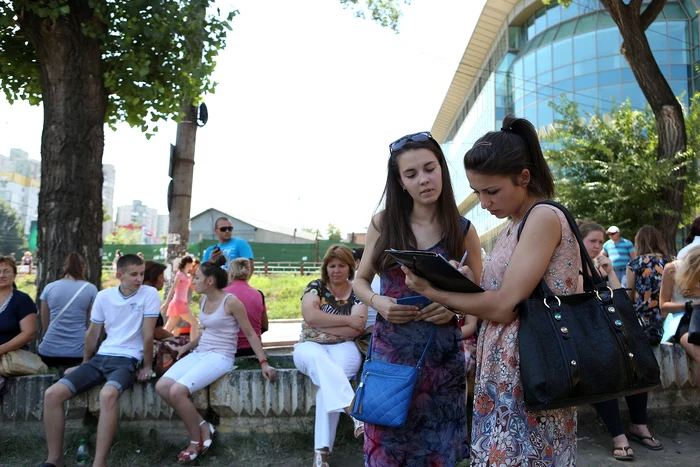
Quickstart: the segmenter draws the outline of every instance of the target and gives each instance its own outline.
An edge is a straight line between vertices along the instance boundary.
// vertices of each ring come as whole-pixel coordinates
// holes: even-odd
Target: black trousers
[[[618,401],[617,399],[610,400],[594,404],[593,406],[606,425],[612,437],[615,437],[626,433],[621,418]],[[647,405],[648,393],[642,393],[625,397],[630,413],[630,420],[632,424],[641,425],[647,424]]]

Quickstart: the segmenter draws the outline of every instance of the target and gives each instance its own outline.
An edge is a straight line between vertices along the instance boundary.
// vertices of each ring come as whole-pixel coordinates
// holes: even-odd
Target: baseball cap
[[[606,233],[610,234],[619,233],[620,231],[620,229],[616,226],[612,225],[614,226],[610,226],[607,230]]]

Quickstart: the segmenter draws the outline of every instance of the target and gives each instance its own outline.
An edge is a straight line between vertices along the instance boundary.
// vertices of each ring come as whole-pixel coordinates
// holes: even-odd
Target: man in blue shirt
[[[215,221],[214,230],[219,240],[219,245],[211,246],[205,250],[202,260],[204,262],[215,259],[223,254],[226,259],[226,264],[222,267],[228,271],[228,266],[231,261],[237,258],[248,258],[250,262],[251,275],[254,269],[254,259],[253,252],[249,244],[245,240],[238,238],[233,238],[233,227],[229,219],[225,217],[220,217]]]
[[[610,226],[606,232],[610,239],[603,244],[603,254],[611,259],[616,276],[620,279],[622,287],[627,287],[626,274],[627,263],[636,256],[633,243],[627,239],[621,237],[620,229],[616,226]]]

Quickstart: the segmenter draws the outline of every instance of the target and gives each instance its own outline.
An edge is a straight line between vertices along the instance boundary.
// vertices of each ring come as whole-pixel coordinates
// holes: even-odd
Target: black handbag
[[[621,288],[614,291],[608,287],[596,270],[585,248],[575,221],[567,209],[553,201],[543,201],[534,205],[547,204],[559,208],[565,215],[578,243],[583,264],[584,293],[557,297],[542,279],[529,298],[516,307],[520,314],[519,346],[521,375],[525,404],[529,410],[555,409],[599,402],[647,391],[660,384],[660,373],[658,364],[632,304],[625,290]],[[524,217],[518,231],[519,238],[532,207]]]
[[[700,345],[700,305],[694,305],[692,313],[690,319],[688,335],[688,342],[695,345]]]

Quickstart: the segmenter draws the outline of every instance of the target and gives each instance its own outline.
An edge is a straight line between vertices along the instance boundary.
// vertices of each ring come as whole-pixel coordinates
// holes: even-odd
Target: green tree
[[[44,117],[41,150],[42,181],[39,199],[38,270],[38,293],[46,282],[58,279],[64,258],[70,251],[78,251],[86,257],[89,280],[99,284],[101,271],[102,187],[102,161],[105,122],[111,126],[123,121],[148,133],[156,131],[158,120],[178,119],[182,100],[197,102],[202,94],[213,91],[215,85],[210,78],[218,51],[224,47],[228,23],[235,11],[221,17],[217,11],[206,15],[204,28],[190,19],[209,4],[207,0],[129,0],[15,0],[0,2],[0,88],[9,101],[26,100],[33,104],[43,103]],[[187,49],[187,37],[202,37],[203,51],[201,63],[192,59]]]
[[[681,220],[689,221],[699,200],[698,173],[693,164],[700,153],[700,94],[696,94],[687,115],[689,143],[687,152],[678,153],[673,159],[657,159],[659,139],[652,111],[648,108],[644,111],[632,110],[629,100],[604,116],[599,113],[580,113],[577,104],[563,98],[559,104],[553,104],[554,109],[563,116],[543,140],[551,148],[544,152],[555,173],[558,197],[578,218],[590,218],[604,225],[618,225],[628,236],[633,236],[643,224],[657,225],[659,214],[671,215],[672,209],[662,194],[676,184],[679,171],[683,170],[683,181],[686,186]],[[675,238],[664,238],[669,245],[675,244]]]
[[[42,184],[39,198],[38,271],[38,294],[45,284],[58,278],[64,258],[70,251],[78,251],[86,258],[88,278],[98,285],[101,273],[102,179],[102,161],[105,122],[112,128],[120,121],[144,130],[147,137],[158,129],[157,121],[181,118],[180,108],[183,102],[197,103],[202,95],[214,91],[215,83],[210,79],[218,52],[224,47],[229,22],[238,11],[221,14],[219,9],[209,10],[209,0],[0,0],[0,88],[10,103],[22,99],[44,108],[44,130],[42,134]],[[370,11],[373,21],[397,29],[401,0],[338,0],[361,16],[364,10]],[[204,27],[193,19],[206,10]],[[202,48],[201,55],[190,50],[193,43]]]
[[[115,228],[115,230],[106,237],[104,243],[107,244],[130,245],[141,244],[142,234],[140,227],[134,225],[130,227],[124,226],[119,226]]]
[[[645,32],[663,10],[668,0],[652,0],[645,4],[640,0],[599,0],[617,25],[623,39],[621,49],[645,97],[649,103],[655,119],[656,132],[658,140],[656,146],[656,159],[660,166],[671,166],[674,181],[663,186],[657,194],[666,204],[667,208],[655,214],[655,224],[663,234],[669,248],[675,251],[675,236],[684,208],[684,191],[686,187],[685,173],[687,165],[674,163],[679,155],[686,152],[687,144],[687,135],[682,107],[662,73],[652,52]],[[569,6],[573,0],[555,0],[565,6]],[[553,0],[543,0],[546,5]]]
[[[342,238],[341,230],[334,225],[335,224],[329,223],[327,229],[327,236],[328,240],[336,242],[340,242]]]
[[[9,205],[6,201],[0,199],[0,254],[8,255],[11,253],[19,253],[26,248],[27,240],[23,232],[23,228],[20,220],[15,211]]]
[[[361,18],[365,18],[368,12],[373,21],[384,27],[389,27],[396,32],[398,32],[398,25],[402,14],[401,9],[402,4],[410,5],[410,0],[339,0],[343,7],[354,11],[355,16]]]

